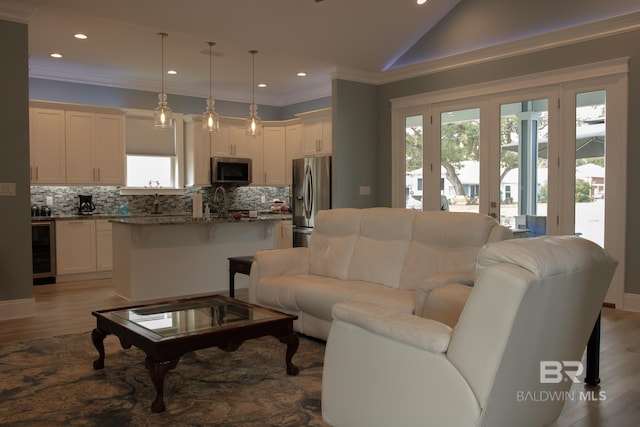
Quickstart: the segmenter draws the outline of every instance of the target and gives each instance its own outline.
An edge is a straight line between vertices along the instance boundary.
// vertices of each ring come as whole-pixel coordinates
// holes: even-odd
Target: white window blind
[[[153,117],[126,116],[126,155],[176,156],[176,148],[175,127],[168,129],[155,129],[153,123]]]

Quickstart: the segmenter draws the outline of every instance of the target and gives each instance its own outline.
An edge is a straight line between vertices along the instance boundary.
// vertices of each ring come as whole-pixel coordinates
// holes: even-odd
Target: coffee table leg
[[[286,356],[287,374],[294,376],[299,373],[299,368],[292,363],[292,357],[296,352],[299,346],[299,341],[298,337],[295,333],[288,336],[282,337],[278,337],[279,340],[287,345]]]
[[[105,352],[104,347],[104,342],[103,344],[104,339],[108,334],[108,333],[99,329],[95,328],[92,332],[92,341],[97,350],[99,354],[99,358],[93,361],[93,368],[96,370],[103,369],[104,367]]]
[[[148,356],[145,361],[145,367],[149,370],[151,378],[157,393],[156,397],[151,406],[152,412],[157,413],[165,411],[164,392],[164,380],[166,373],[176,367],[179,359],[176,359],[164,362],[156,362]]]

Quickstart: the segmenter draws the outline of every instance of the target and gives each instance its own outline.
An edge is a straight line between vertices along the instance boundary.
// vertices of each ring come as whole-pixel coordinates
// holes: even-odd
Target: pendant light
[[[173,123],[172,116],[172,110],[167,105],[167,99],[166,94],[164,91],[164,38],[169,35],[166,33],[157,33],[161,36],[162,46],[162,51],[161,72],[162,82],[161,91],[158,97],[158,106],[154,110],[154,127],[160,129],[172,128]]]
[[[213,42],[207,42],[209,49],[209,97],[207,100],[207,106],[202,118],[202,125],[204,130],[211,132],[215,132],[219,131],[219,114],[215,110],[215,102],[212,96],[212,47],[216,44]]]
[[[257,114],[257,106],[255,103],[255,54],[259,52],[256,50],[250,50],[249,52],[252,56],[253,67],[252,70],[252,103],[250,106],[250,114],[246,121],[246,134],[252,136],[258,136],[262,134],[262,126],[260,117]]]

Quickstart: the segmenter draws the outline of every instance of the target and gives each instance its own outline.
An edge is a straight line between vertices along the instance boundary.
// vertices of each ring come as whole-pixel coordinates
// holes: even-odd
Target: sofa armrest
[[[334,305],[332,311],[333,318],[348,323],[353,324],[373,333],[403,344],[408,345],[434,353],[446,353],[453,330],[448,326],[439,322],[384,307],[366,303],[350,302],[342,302]]]
[[[256,303],[256,290],[261,278],[265,277],[289,275],[303,274],[307,274],[309,270],[309,250],[305,247],[294,247],[296,248],[276,249],[258,251],[254,256],[254,260],[251,266],[249,288],[249,302]]]
[[[418,315],[422,315],[424,305],[427,298],[433,289],[452,283],[460,284],[469,286],[473,286],[475,277],[475,267],[470,269],[453,271],[432,276],[426,279],[421,286],[416,289],[415,296],[414,313]]]
[[[294,247],[296,248],[276,249],[259,251],[255,254],[252,269],[257,266],[259,274],[262,277],[303,274],[307,274],[309,270],[309,250],[305,247]]]

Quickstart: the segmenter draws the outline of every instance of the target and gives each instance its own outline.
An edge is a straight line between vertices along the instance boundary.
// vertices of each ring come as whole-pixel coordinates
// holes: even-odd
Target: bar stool
[[[239,273],[249,275],[251,269],[251,265],[253,261],[253,256],[244,256],[240,257],[229,257],[229,296],[233,298],[235,297],[235,286],[234,279],[235,273]]]

